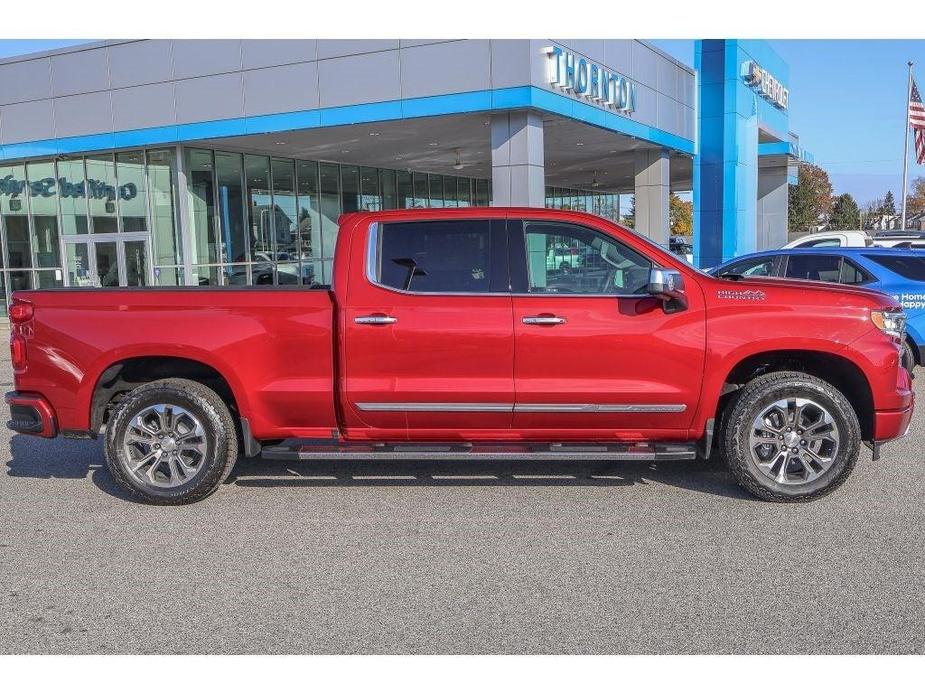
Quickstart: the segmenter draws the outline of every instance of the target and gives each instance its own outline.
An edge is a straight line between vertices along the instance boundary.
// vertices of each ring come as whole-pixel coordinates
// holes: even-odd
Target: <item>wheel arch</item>
[[[861,428],[862,440],[873,440],[875,409],[871,386],[861,367],[847,357],[830,352],[807,350],[776,349],[757,352],[743,357],[728,370],[721,387],[715,417],[721,417],[731,395],[746,383],[759,376],[776,371],[799,371],[828,382],[844,394],[854,408]]]
[[[215,391],[228,407],[232,414],[241,417],[244,403],[240,402],[231,382],[218,368],[204,361],[186,356],[166,355],[135,355],[114,361],[104,368],[96,379],[90,398],[89,413],[89,431],[94,434],[108,421],[111,406],[134,388],[145,383],[168,378],[182,378],[197,382]]]

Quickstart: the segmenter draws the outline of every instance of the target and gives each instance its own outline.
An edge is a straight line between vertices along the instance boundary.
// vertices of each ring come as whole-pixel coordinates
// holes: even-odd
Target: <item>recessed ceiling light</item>
[[[577,146],[579,147],[584,146],[584,143],[582,142],[577,142],[576,145]]]

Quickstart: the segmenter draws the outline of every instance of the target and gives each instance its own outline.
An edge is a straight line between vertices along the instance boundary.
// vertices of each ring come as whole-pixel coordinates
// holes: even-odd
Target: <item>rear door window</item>
[[[799,279],[832,282],[838,283],[840,276],[841,257],[836,255],[811,255],[795,254],[789,256],[785,277]]]
[[[925,281],[925,256],[913,255],[888,255],[870,254],[865,257],[892,272],[910,280],[919,281]]]
[[[839,281],[840,283],[850,285],[858,285],[873,281],[875,278],[869,273],[850,260],[843,258],[842,263]]]
[[[386,223],[380,229],[372,280],[387,287],[405,291],[428,293],[488,293],[492,291],[492,271],[506,273],[506,267],[494,267],[493,257],[499,254],[492,251],[492,240],[504,242],[502,233],[488,220],[459,220]]]

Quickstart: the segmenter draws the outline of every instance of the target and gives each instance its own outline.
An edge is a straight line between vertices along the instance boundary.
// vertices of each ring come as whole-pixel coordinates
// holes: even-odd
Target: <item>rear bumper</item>
[[[57,422],[53,408],[44,397],[38,394],[23,393],[14,391],[6,394],[5,399],[10,409],[11,418],[7,423],[7,427],[14,432],[48,438],[54,438],[57,434]]]

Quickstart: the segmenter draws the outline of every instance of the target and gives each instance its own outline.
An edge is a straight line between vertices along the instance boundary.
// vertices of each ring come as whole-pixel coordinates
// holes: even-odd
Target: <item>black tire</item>
[[[234,420],[226,404],[213,390],[199,383],[183,379],[164,379],[142,385],[129,392],[116,408],[106,428],[105,446],[107,466],[114,478],[134,496],[154,504],[183,504],[197,501],[211,494],[228,476],[238,457],[238,439]],[[133,473],[130,458],[136,451],[141,458],[147,451],[143,446],[126,452],[125,440],[133,419],[153,406],[161,404],[181,408],[187,411],[202,428],[203,436],[195,437],[194,441],[205,441],[204,454],[195,461],[195,471],[187,477],[179,476],[177,486],[159,486],[141,479]],[[166,473],[174,471],[165,462],[154,474],[154,478],[173,476]]]
[[[719,441],[719,451],[738,483],[754,496],[768,501],[783,502],[803,502],[816,499],[832,492],[844,482],[853,470],[858,458],[861,441],[860,427],[856,413],[844,395],[830,384],[818,378],[799,372],[786,371],[767,374],[754,379],[741,388],[729,401],[721,418]],[[780,483],[764,473],[754,461],[749,448],[749,441],[753,423],[763,410],[779,399],[804,398],[823,407],[832,418],[832,424],[838,433],[838,448],[829,467],[816,478],[807,482]]]

